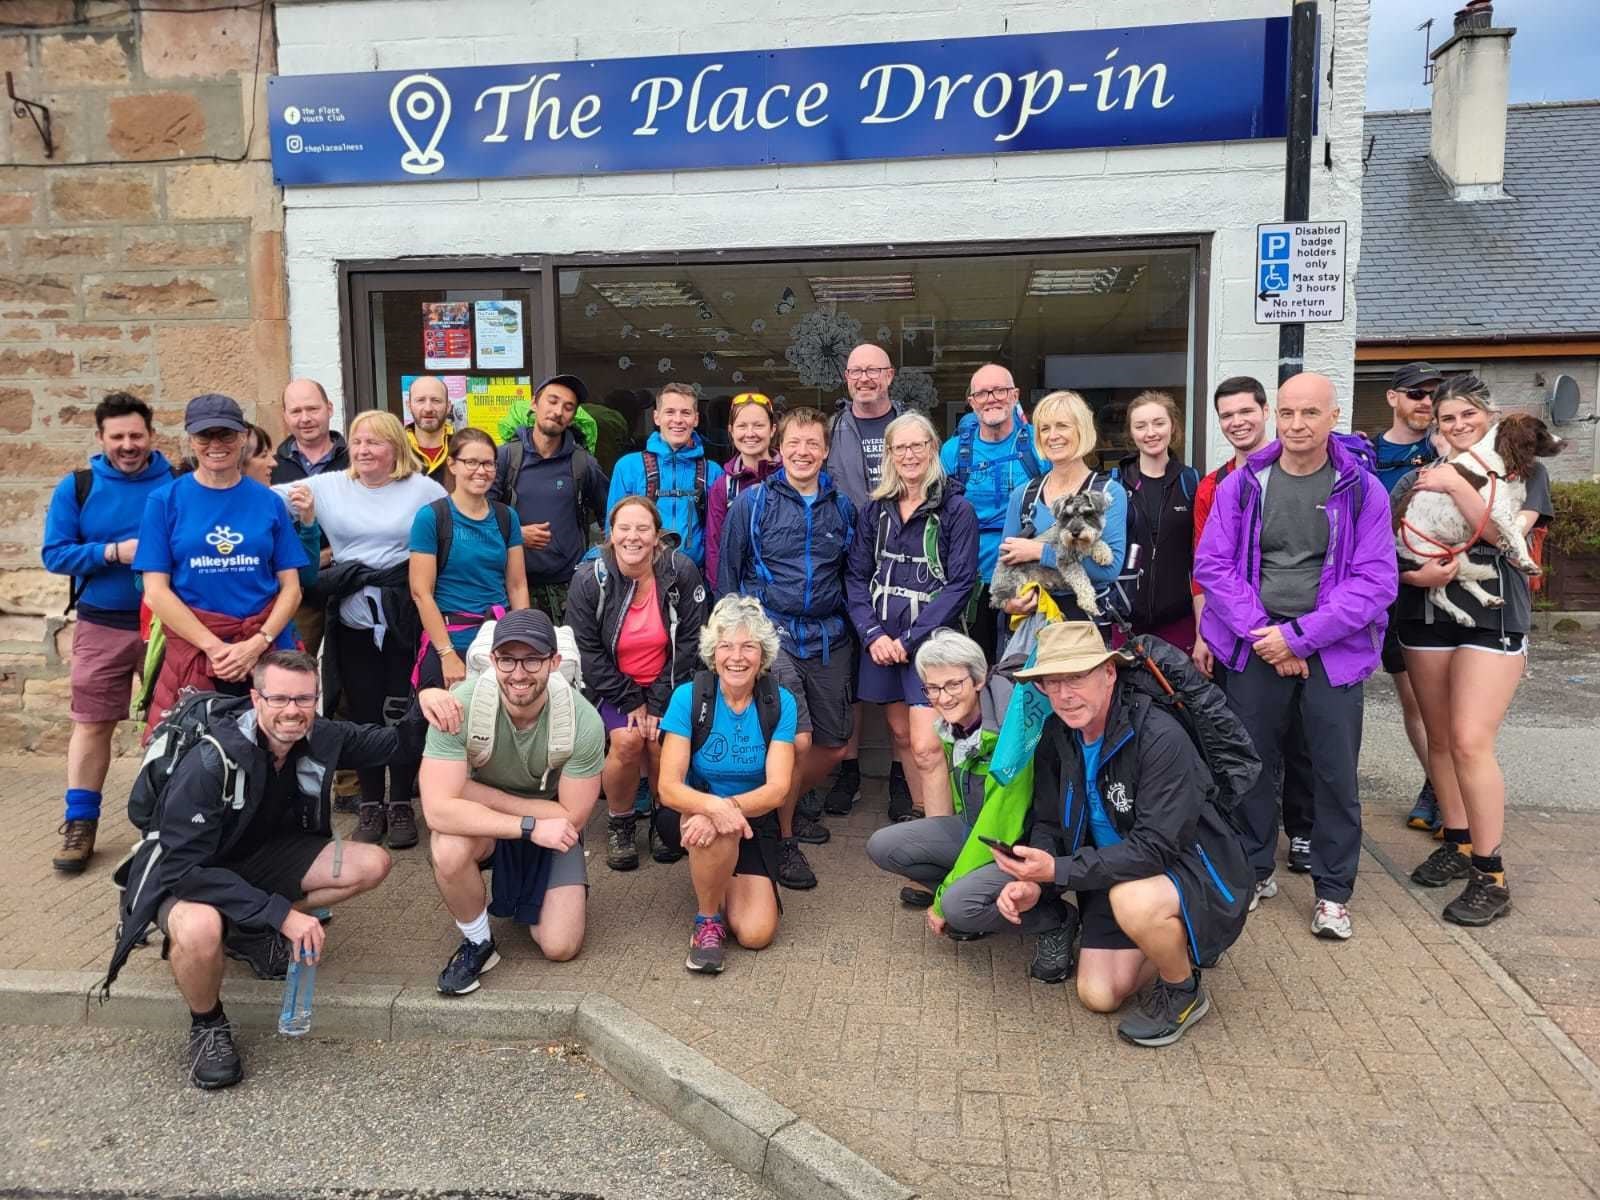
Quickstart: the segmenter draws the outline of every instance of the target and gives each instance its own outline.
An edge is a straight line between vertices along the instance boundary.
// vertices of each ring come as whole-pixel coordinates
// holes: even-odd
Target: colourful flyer
[[[481,369],[517,370],[524,367],[522,302],[514,300],[483,300],[475,302],[474,309],[477,345],[477,366]]]
[[[423,326],[424,366],[427,370],[463,369],[472,367],[472,332],[470,326],[470,302],[426,302],[422,304]]]

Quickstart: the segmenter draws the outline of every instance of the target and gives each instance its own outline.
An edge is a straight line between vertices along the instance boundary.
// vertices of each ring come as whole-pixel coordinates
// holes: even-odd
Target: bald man
[[[848,497],[859,512],[865,509],[881,478],[886,425],[902,410],[889,398],[895,371],[885,350],[872,342],[856,345],[848,357],[844,375],[848,399],[832,422],[827,469],[836,489]]]
[[[448,466],[449,442],[453,429],[450,423],[451,404],[444,381],[432,376],[422,376],[413,380],[408,395],[408,409],[412,420],[406,434],[411,448],[421,461],[428,476],[450,491],[453,485]]]
[[[1200,631],[1215,657],[1215,676],[1249,732],[1264,765],[1257,783],[1240,801],[1238,810],[1256,882],[1251,908],[1277,891],[1278,775],[1296,720],[1305,731],[1312,776],[1311,870],[1316,898],[1310,930],[1318,936],[1345,941],[1353,934],[1349,909],[1360,849],[1361,821],[1357,773],[1362,727],[1363,681],[1378,667],[1388,609],[1398,593],[1398,575],[1386,491],[1357,448],[1366,442],[1335,433],[1340,411],[1333,382],[1320,374],[1301,373],[1279,385],[1276,412],[1278,439],[1250,455],[1245,465],[1222,481],[1195,555],[1193,578],[1206,595]]]

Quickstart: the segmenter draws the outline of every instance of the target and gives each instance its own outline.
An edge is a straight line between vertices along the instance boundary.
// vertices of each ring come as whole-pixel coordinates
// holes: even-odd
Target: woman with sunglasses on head
[[[934,428],[926,416],[912,412],[893,418],[886,427],[881,479],[859,517],[845,572],[848,610],[862,642],[857,681],[857,700],[884,705],[896,757],[903,766],[911,796],[911,812],[890,814],[901,820],[917,815],[942,816],[951,814],[949,782],[931,708],[913,664],[918,649],[937,628],[957,626],[978,581],[978,522],[959,482],[945,473]]]
[[[1442,844],[1412,872],[1411,880],[1426,887],[1444,887],[1464,878],[1464,891],[1443,908],[1443,918],[1459,925],[1482,926],[1506,914],[1512,906],[1501,855],[1504,827],[1505,783],[1494,752],[1497,735],[1525,667],[1527,637],[1532,618],[1529,580],[1502,556],[1491,528],[1464,553],[1469,562],[1490,566],[1498,577],[1482,584],[1504,604],[1486,608],[1453,582],[1460,568],[1460,556],[1430,559],[1412,570],[1402,570],[1397,604],[1398,638],[1426,729],[1429,773],[1442,815]],[[1412,489],[1447,493],[1469,525],[1477,528],[1486,514],[1484,499],[1447,461],[1463,459],[1497,422],[1488,386],[1474,375],[1446,379],[1434,392],[1432,413],[1450,452],[1446,463],[1426,467],[1401,480],[1393,489],[1393,509],[1401,514]],[[1552,517],[1549,477],[1543,465],[1534,461],[1521,480],[1527,492],[1518,516],[1525,533]],[[1443,586],[1474,623],[1465,627],[1433,607],[1427,589]]]
[[[743,392],[733,397],[730,407],[729,433],[738,454],[724,465],[724,476],[711,490],[707,500],[705,580],[709,589],[715,589],[723,528],[728,511],[740,491],[766,479],[782,466],[774,447],[777,419],[772,401],[761,392]]]
[[[452,432],[445,466],[454,486],[449,496],[419,508],[410,527],[409,587],[424,631],[413,676],[416,686],[452,687],[466,678],[465,654],[482,623],[510,611],[530,606],[519,522],[512,508],[488,498],[495,480],[496,457],[494,440],[483,430],[470,426]]]

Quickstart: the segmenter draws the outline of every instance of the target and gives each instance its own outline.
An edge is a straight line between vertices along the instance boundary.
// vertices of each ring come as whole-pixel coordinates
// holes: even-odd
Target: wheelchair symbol
[[[1290,274],[1286,263],[1265,263],[1261,265],[1260,278],[1260,291],[1267,292],[1283,292],[1288,290],[1290,286]]]

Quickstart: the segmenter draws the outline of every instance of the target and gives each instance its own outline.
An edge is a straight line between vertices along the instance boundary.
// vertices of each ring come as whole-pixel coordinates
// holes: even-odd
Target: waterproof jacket
[[[741,456],[736,455],[725,464],[721,482],[709,492],[706,534],[705,581],[710,589],[715,589],[723,529],[728,511],[733,501],[742,491],[768,478],[782,467],[781,459],[775,455],[762,461],[756,470],[744,467]]]
[[[1193,507],[1200,483],[1197,471],[1170,456],[1160,480],[1146,478],[1140,470],[1138,454],[1123,458],[1116,475],[1127,493],[1127,544],[1144,547],[1143,567],[1129,620],[1136,629],[1160,627],[1191,614],[1194,594],[1190,586],[1193,563]],[[1161,490],[1159,523],[1151,529],[1146,514],[1143,494],[1148,488]]]
[[[858,511],[869,503],[871,490],[869,472],[860,429],[851,402],[846,398],[831,423],[826,471],[833,480],[838,491],[851,501]],[[887,415],[892,420],[904,412],[902,405],[891,402]]]
[[[338,642],[345,637],[374,638],[375,630],[346,628],[340,619],[339,608],[343,599],[368,587],[377,588],[383,637],[382,649],[387,652],[393,644],[412,654],[420,643],[422,627],[409,587],[409,563],[409,559],[388,568],[379,569],[357,562],[337,562],[322,570],[314,586],[307,591],[305,603],[325,606],[324,651],[321,658],[324,705],[336,711],[344,682],[340,676]],[[352,681],[353,687],[383,687],[383,680]]]
[[[907,521],[902,522],[898,498],[877,499],[861,512],[848,560],[846,586],[850,617],[865,647],[883,635],[898,639],[910,656],[937,627],[957,628],[977,583],[978,521],[957,480],[948,477],[936,485]]]
[[[1083,892],[1105,890],[1117,884],[1166,874],[1177,888],[1191,957],[1197,966],[1211,966],[1242,930],[1255,879],[1235,830],[1207,798],[1211,778],[1186,730],[1149,698],[1120,681],[1112,693],[1096,784],[1104,809],[1122,840],[1110,846],[1096,847],[1089,836],[1089,812],[1081,737],[1053,715],[1047,721],[1035,758],[1035,786],[1027,842],[1056,858],[1055,889]]]
[[[617,666],[616,649],[623,622],[638,585],[620,571],[611,548],[604,547],[597,558],[580,564],[568,594],[565,616],[578,644],[585,692],[594,703],[604,700],[625,714],[645,704],[650,715],[663,715],[676,685],[691,678],[700,665],[699,638],[707,613],[707,592],[698,569],[680,552],[671,549],[659,555],[654,565],[656,601],[670,642],[666,668],[648,688],[641,687]]]
[[[733,503],[726,523],[719,567],[718,595],[744,594],[756,597],[779,629],[783,648],[796,658],[821,657],[825,662],[836,649],[849,654],[845,573],[847,556],[855,535],[856,511],[850,500],[835,488],[826,470],[818,476],[818,493],[810,505],[789,483],[782,469],[767,480],[743,492]]]
[[[293,482],[306,478],[310,475],[295,453],[296,443],[292,435],[281,441],[275,454],[275,460],[270,476],[270,483],[274,485]],[[342,434],[336,431],[329,431],[333,449],[331,457],[315,473],[319,474],[348,469],[350,464],[347,445]]]
[[[292,907],[287,898],[262,891],[239,876],[226,864],[256,848],[242,842],[266,796],[270,752],[257,742],[257,715],[248,697],[215,702],[208,730],[241,772],[230,790],[221,758],[210,742],[196,742],[175,765],[161,801],[158,824],[117,871],[115,881],[123,888],[117,942],[101,991],[106,994],[133,947],[155,921],[158,907],[168,897],[213,906],[232,924],[251,930],[278,928]],[[336,769],[382,767],[398,754],[402,735],[398,727],[366,725],[316,718],[307,736],[291,752],[298,788],[296,813],[286,824],[316,836],[332,837],[332,785]]]
[[[611,481],[606,512],[627,496],[647,496],[647,476],[644,459],[644,452],[656,455],[659,472],[659,492],[653,499],[660,511],[664,528],[678,535],[679,549],[699,567],[705,560],[705,533],[701,514],[708,511],[710,495],[722,477],[722,468],[713,463],[705,463],[706,508],[702,509],[697,493],[696,480],[700,462],[705,459],[704,443],[698,434],[693,434],[688,445],[674,450],[657,430],[648,437],[645,451],[627,454],[617,462]]]
[[[1319,653],[1331,685],[1343,686],[1364,680],[1378,666],[1389,607],[1398,594],[1398,571],[1387,499],[1381,483],[1339,436],[1329,438],[1328,450],[1336,475],[1326,506],[1330,537],[1315,610],[1283,626],[1286,644],[1301,659]],[[1206,596],[1199,633],[1220,662],[1231,671],[1243,671],[1256,640],[1251,631],[1273,624],[1260,601],[1261,556],[1260,545],[1264,496],[1282,446],[1275,440],[1250,456],[1244,469],[1232,472],[1217,487],[1215,502],[1195,553],[1194,578]]]
[[[154,451],[144,469],[133,475],[125,474],[99,453],[91,458],[88,469],[92,472],[89,492],[80,507],[78,502],[76,472],[68,473],[54,489],[47,509],[41,557],[47,570],[81,581],[80,616],[92,622],[98,613],[133,615],[124,625],[135,628],[141,597],[131,565],[105,562],[106,545],[137,537],[147,498],[156,490],[173,482],[172,464],[158,451]]]
[[[606,511],[607,477],[591,455],[580,479],[574,477],[573,452],[577,440],[569,427],[552,457],[544,458],[533,444],[531,428],[521,427],[515,434],[522,447],[522,459],[514,480],[509,479],[510,441],[497,450],[495,496],[515,509],[520,524],[550,523],[550,541],[543,549],[524,548],[524,562],[529,584],[565,585],[571,581],[573,570],[588,548],[590,513],[598,523]]]

